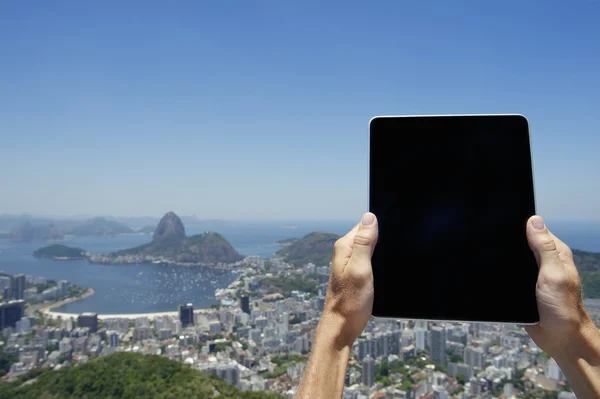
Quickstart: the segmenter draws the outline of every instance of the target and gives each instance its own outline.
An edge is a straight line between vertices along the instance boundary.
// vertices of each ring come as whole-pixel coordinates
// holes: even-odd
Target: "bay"
[[[57,261],[33,258],[31,252],[47,244],[42,242],[16,243],[0,239],[0,269],[12,274],[21,273],[57,280],[65,279],[72,283],[95,289],[95,295],[80,301],[65,305],[56,310],[70,313],[95,312],[106,314],[137,313],[174,311],[180,303],[192,302],[196,308],[205,308],[216,302],[214,293],[217,288],[224,288],[237,277],[229,272],[206,268],[186,268],[147,264],[135,265],[109,265],[89,264],[86,260],[70,261]],[[276,244],[278,240],[301,237],[312,231],[321,231],[343,235],[356,223],[352,221],[303,222],[217,222],[192,225],[185,229],[188,235],[211,231],[220,232],[242,255],[255,255],[268,258],[281,247]],[[550,222],[548,227],[570,247],[589,251],[600,252],[600,223],[582,223]],[[78,247],[93,253],[107,253],[148,243],[152,236],[132,234],[113,237],[70,237],[63,241],[65,245]]]
[[[72,283],[95,289],[95,294],[85,299],[62,306],[57,311],[71,313],[94,312],[103,314],[146,313],[177,310],[178,304],[192,302],[196,308],[206,308],[215,303],[214,290],[228,286],[237,277],[233,273],[212,268],[185,268],[150,264],[128,265],[112,265],[90,264],[86,260],[60,261],[33,258],[32,252],[47,244],[42,242],[16,243],[0,239],[0,269],[12,274],[21,273],[57,280],[67,280]],[[353,222],[292,222],[288,223],[274,222],[228,222],[224,223],[206,223],[193,225],[185,230],[188,235],[199,234],[205,231],[214,231],[223,235],[240,254],[268,257],[281,248],[275,241],[289,238],[300,237],[312,231],[321,231],[343,234],[352,227]],[[107,253],[144,244],[152,240],[150,235],[129,234],[112,237],[68,237],[62,244],[80,248],[92,253]]]

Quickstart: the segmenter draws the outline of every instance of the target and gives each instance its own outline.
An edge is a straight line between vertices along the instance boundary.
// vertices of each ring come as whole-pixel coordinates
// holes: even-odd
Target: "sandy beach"
[[[110,319],[133,319],[145,317],[153,320],[157,317],[166,316],[179,317],[178,311],[170,311],[166,312],[145,313],[131,314],[99,314],[97,318],[101,320]],[[54,319],[60,318],[62,319],[75,318],[75,319],[80,315],[75,313],[70,313],[56,312],[46,309],[43,313],[48,317]],[[211,310],[209,309],[198,309],[193,311],[196,313],[203,313]]]

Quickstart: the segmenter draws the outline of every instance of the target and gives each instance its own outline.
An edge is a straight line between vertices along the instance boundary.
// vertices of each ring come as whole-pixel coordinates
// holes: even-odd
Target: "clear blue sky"
[[[279,1],[265,1],[89,2],[71,1],[42,2],[0,1],[0,213],[27,213],[49,215],[160,215],[168,210],[205,217],[236,219],[358,219],[367,206],[367,130],[370,117],[383,114],[522,113],[530,120],[539,213],[553,220],[600,220],[600,3],[593,1],[435,2],[399,1],[361,2]]]

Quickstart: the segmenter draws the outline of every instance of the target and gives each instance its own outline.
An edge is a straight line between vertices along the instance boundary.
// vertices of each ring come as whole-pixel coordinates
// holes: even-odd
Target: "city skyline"
[[[0,122],[0,184],[5,195],[0,197],[0,213],[73,216],[77,215],[158,216],[172,209],[183,215],[233,220],[358,220],[367,207],[368,181],[368,122],[374,115],[521,113],[530,121],[538,213],[550,220],[599,222],[600,170],[596,165],[600,122],[594,111],[600,106],[600,55],[594,50],[600,27],[595,22],[600,3],[575,4],[539,2],[465,5],[381,3],[376,7],[359,3],[330,4],[261,2],[239,3],[233,7],[218,3],[182,2],[168,9],[162,3],[124,4],[115,1],[89,5],[68,1],[31,7],[17,2],[1,3],[0,50],[3,54],[0,101],[4,116]]]

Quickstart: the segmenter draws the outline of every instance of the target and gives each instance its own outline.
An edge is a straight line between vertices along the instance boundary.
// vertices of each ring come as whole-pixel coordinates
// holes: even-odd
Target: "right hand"
[[[584,329],[588,329],[593,323],[586,311],[583,304],[580,278],[573,260],[573,254],[569,247],[551,233],[546,227],[543,220],[540,216],[533,216],[528,221],[526,230],[528,243],[535,256],[539,268],[539,272],[536,290],[537,303],[540,320],[539,324],[524,327],[537,346],[555,358],[564,351],[570,341],[578,336]]]

